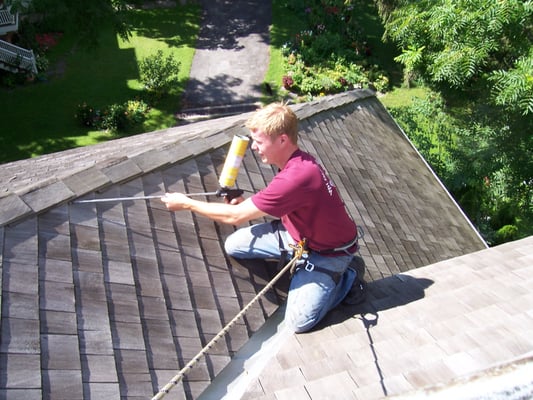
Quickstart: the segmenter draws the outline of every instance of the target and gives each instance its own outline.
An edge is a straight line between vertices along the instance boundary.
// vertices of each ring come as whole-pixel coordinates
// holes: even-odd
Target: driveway
[[[224,0],[200,0],[203,10],[202,23],[196,47],[196,51],[191,68],[190,77],[182,102],[182,113],[201,108],[234,108],[240,112],[256,108],[253,104],[261,98],[261,87],[269,64],[269,27],[271,19],[271,2],[260,0],[236,1]]]

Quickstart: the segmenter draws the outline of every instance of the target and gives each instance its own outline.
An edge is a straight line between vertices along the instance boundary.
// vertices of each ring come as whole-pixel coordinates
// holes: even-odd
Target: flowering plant
[[[122,104],[115,103],[108,106],[101,110],[95,108],[84,102],[78,105],[78,109],[75,115],[76,120],[83,126],[112,132],[123,131],[134,125],[139,124],[145,121],[149,108],[147,104],[141,100],[129,100]]]
[[[287,0],[292,9],[301,12],[303,21],[308,25],[292,36],[290,41],[283,44],[281,51],[283,57],[285,73],[282,77],[281,85],[292,92],[301,95],[317,95],[334,93],[368,85],[379,91],[386,91],[390,83],[385,73],[372,63],[372,52],[364,32],[359,22],[356,0],[308,0],[304,2],[297,0]]]
[[[59,39],[62,37],[62,33],[58,32],[51,33],[39,33],[35,35],[35,39],[38,45],[41,52],[45,52],[50,49],[54,47],[58,44]]]

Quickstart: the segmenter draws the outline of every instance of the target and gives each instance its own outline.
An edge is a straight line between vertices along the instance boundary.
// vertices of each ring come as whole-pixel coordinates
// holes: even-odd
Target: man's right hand
[[[228,197],[224,197],[224,200],[226,204],[236,205],[241,203],[245,200],[243,196],[238,196],[240,197],[231,198],[233,199],[229,200]]]

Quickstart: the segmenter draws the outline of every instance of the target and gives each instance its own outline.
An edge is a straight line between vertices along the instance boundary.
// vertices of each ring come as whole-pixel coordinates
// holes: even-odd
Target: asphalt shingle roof
[[[440,397],[444,399],[474,399],[531,398],[533,394],[533,379],[530,374],[521,384],[530,386],[517,397],[511,395],[520,386],[512,376],[507,377],[506,385],[499,384],[496,391],[488,381],[474,392],[468,391],[468,384],[483,376],[497,377],[508,369],[526,362],[532,369],[533,343],[533,236],[522,240],[443,261],[371,282],[369,286],[370,295],[364,305],[338,308],[329,314],[316,330],[305,335],[287,335],[275,355],[262,355],[268,358],[268,365],[253,377],[248,376],[244,399],[378,399],[388,396],[400,396],[405,399],[430,398],[446,388],[459,384],[461,397],[456,394]]]
[[[214,192],[232,135],[247,133],[243,125],[249,113],[177,127],[4,165],[0,169],[0,232],[1,288],[0,397],[14,399],[150,398],[163,386],[260,291],[271,278],[276,268],[265,262],[241,265],[223,254],[223,241],[234,229],[188,213],[169,213],[158,199],[104,203],[74,204],[78,198],[160,195],[167,191]],[[532,287],[527,272],[531,256],[519,256],[532,245],[528,241],[485,251],[486,245],[371,91],[359,90],[293,106],[301,122],[301,146],[321,160],[338,187],[351,213],[365,231],[361,252],[367,264],[371,290],[369,302],[360,308],[338,308],[312,333],[288,336],[280,342],[280,352],[244,391],[246,397],[278,398],[305,393],[310,398],[324,398],[320,390],[332,381],[344,393],[383,395],[383,381],[388,394],[417,389],[433,379],[402,376],[385,359],[385,349],[393,349],[412,372],[433,360],[440,373],[435,379],[459,376],[444,348],[433,354],[443,333],[456,326],[463,331],[449,347],[476,343],[465,328],[482,328],[483,319],[502,310],[520,318],[520,339],[515,348],[498,342],[505,337],[490,330],[501,350],[491,360],[477,361],[479,368],[510,357],[505,352],[512,348],[515,356],[532,347],[525,335],[531,328],[531,301],[525,315],[515,304],[495,305],[475,314],[476,307],[491,300],[490,291],[500,288],[491,277],[505,275],[505,290],[496,296],[503,301],[519,275],[520,302],[531,298],[524,292]],[[196,398],[230,367],[255,334],[278,319],[288,283],[284,279],[265,295],[167,396],[171,398]],[[275,172],[248,151],[236,184],[249,193],[265,187]],[[380,347],[378,366],[369,351],[368,332]],[[378,314],[379,323],[366,330],[363,315]],[[486,261],[496,256],[505,261],[494,270],[486,268]],[[460,352],[455,361],[472,360]],[[438,323],[445,316],[457,325]],[[451,301],[457,296],[464,308]],[[381,381],[375,367],[383,368]]]

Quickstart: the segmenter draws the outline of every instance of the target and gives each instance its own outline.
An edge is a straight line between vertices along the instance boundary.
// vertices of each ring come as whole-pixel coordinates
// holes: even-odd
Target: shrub
[[[140,124],[146,120],[146,115],[150,109],[147,104],[141,100],[130,100],[125,103],[126,110],[128,117],[128,119],[132,125],[136,124]]]
[[[181,63],[175,59],[173,55],[169,54],[165,58],[162,50],[158,50],[156,54],[148,57],[142,60],[139,65],[140,73],[140,79],[146,90],[158,97],[168,94],[173,85],[177,84],[179,80],[178,74]]]
[[[43,55],[36,55],[36,66],[39,73],[43,73],[47,71],[49,69],[50,63],[48,59],[48,58]]]
[[[338,79],[341,83],[346,89],[350,90],[356,87],[362,87],[368,83],[368,78],[362,66],[341,58],[336,61],[333,70],[337,73]]]
[[[372,82],[375,88],[378,92],[385,92],[389,90],[390,84],[389,78],[386,75],[380,74],[377,77],[372,80]]]
[[[75,116],[76,120],[83,126],[114,132],[120,131],[124,131],[133,126],[141,123],[145,121],[149,108],[147,104],[140,100],[130,100],[122,104],[112,104],[108,106],[101,111],[91,106],[84,102],[78,106],[78,110]]]
[[[150,110],[147,104],[140,100],[130,100],[122,104],[113,104],[107,107],[103,113],[99,128],[100,129],[106,130],[114,132],[119,131],[125,131],[133,126],[141,123],[145,121],[147,112]]]
[[[513,241],[519,238],[519,232],[518,228],[514,225],[505,225],[497,231],[495,237],[495,245],[500,244],[507,242]]]
[[[125,130],[128,126],[128,117],[127,113],[126,108],[123,104],[118,104],[114,103],[116,104],[112,104],[105,109],[102,114],[102,118],[100,124],[98,128],[105,130],[112,131],[116,131]]]
[[[281,85],[300,95],[314,95],[334,93],[372,84],[377,91],[384,92],[389,89],[389,80],[385,72],[378,69],[370,63],[372,53],[357,18],[358,9],[353,3],[333,0],[311,0],[304,2],[297,0],[288,0],[289,8],[303,12],[308,28],[300,31],[288,42],[283,45],[281,51],[284,58],[286,75],[292,78],[293,82],[290,86],[284,76]]]

